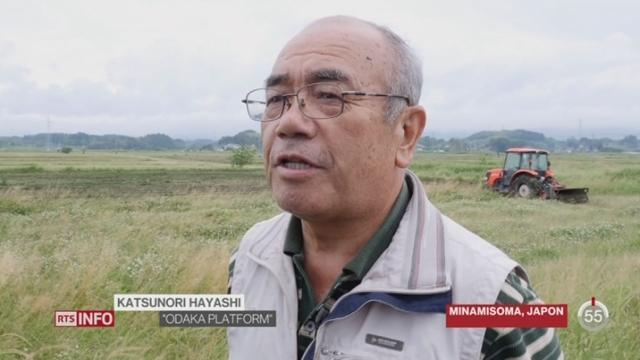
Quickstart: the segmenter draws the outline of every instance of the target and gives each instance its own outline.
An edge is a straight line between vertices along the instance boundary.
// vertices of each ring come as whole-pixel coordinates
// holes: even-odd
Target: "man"
[[[407,169],[426,123],[426,112],[418,103],[422,84],[421,65],[405,42],[388,29],[350,17],[330,17],[312,23],[288,43],[280,53],[264,88],[251,91],[244,101],[251,118],[262,122],[262,140],[267,178],[274,197],[285,213],[251,227],[231,260],[230,292],[244,294],[247,309],[277,310],[276,328],[230,328],[227,334],[231,359],[501,359],[511,357],[562,358],[562,352],[552,329],[446,329],[444,308],[447,303],[539,303],[520,266],[494,247],[441,214],[427,199],[420,180]]]

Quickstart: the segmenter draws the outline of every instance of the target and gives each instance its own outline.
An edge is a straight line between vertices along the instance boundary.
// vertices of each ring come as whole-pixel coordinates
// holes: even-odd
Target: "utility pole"
[[[48,152],[51,151],[51,121],[49,117],[47,117],[47,134],[46,147]]]
[[[579,125],[579,138],[582,138],[583,137],[582,124],[582,119],[580,118],[578,119]]]

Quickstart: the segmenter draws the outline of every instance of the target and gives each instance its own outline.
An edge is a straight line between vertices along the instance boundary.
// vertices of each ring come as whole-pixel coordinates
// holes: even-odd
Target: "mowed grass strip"
[[[148,169],[73,169],[26,171],[30,168],[17,168],[0,171],[0,176],[4,184],[0,188],[38,192],[42,191],[56,193],[61,195],[85,197],[108,196],[116,197],[131,196],[138,197],[152,194],[165,195],[183,195],[194,191],[233,192],[249,192],[264,191],[266,187],[262,169]]]
[[[157,313],[118,313],[114,329],[55,329],[52,324],[54,310],[112,308],[113,293],[225,293],[228,255],[250,225],[280,212],[268,192],[260,163],[245,169],[231,169],[226,154],[139,153],[95,154],[74,154],[73,164],[61,154],[23,153],[0,153],[0,358],[145,358],[226,359],[225,329],[189,329],[159,328]],[[591,187],[589,204],[573,205],[550,201],[513,199],[482,190],[480,182],[487,169],[500,166],[503,158],[488,154],[418,154],[413,168],[425,183],[430,197],[444,213],[497,245],[525,265],[537,291],[547,303],[569,303],[570,327],[559,331],[567,358],[632,358],[640,352],[640,322],[640,294],[637,275],[640,270],[640,186],[634,178],[640,166],[640,158],[627,155],[565,155],[551,157],[554,170],[567,186]],[[580,305],[593,295],[608,306],[613,320],[607,329],[594,334],[580,328],[574,315]]]

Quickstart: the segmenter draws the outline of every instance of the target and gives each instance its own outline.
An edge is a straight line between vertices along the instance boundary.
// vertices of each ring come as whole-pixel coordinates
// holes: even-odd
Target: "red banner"
[[[538,328],[542,327],[549,328],[566,328],[568,325],[568,304],[449,304],[446,308],[446,326],[451,328],[472,327],[497,327],[520,328]]]

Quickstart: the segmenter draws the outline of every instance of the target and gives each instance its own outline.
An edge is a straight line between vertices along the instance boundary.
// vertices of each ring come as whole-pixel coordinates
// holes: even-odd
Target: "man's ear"
[[[397,167],[402,168],[408,168],[412,160],[417,143],[421,137],[426,124],[427,117],[425,109],[420,105],[408,107],[404,112],[396,125],[396,133],[400,138],[400,143],[397,149],[395,162]]]

